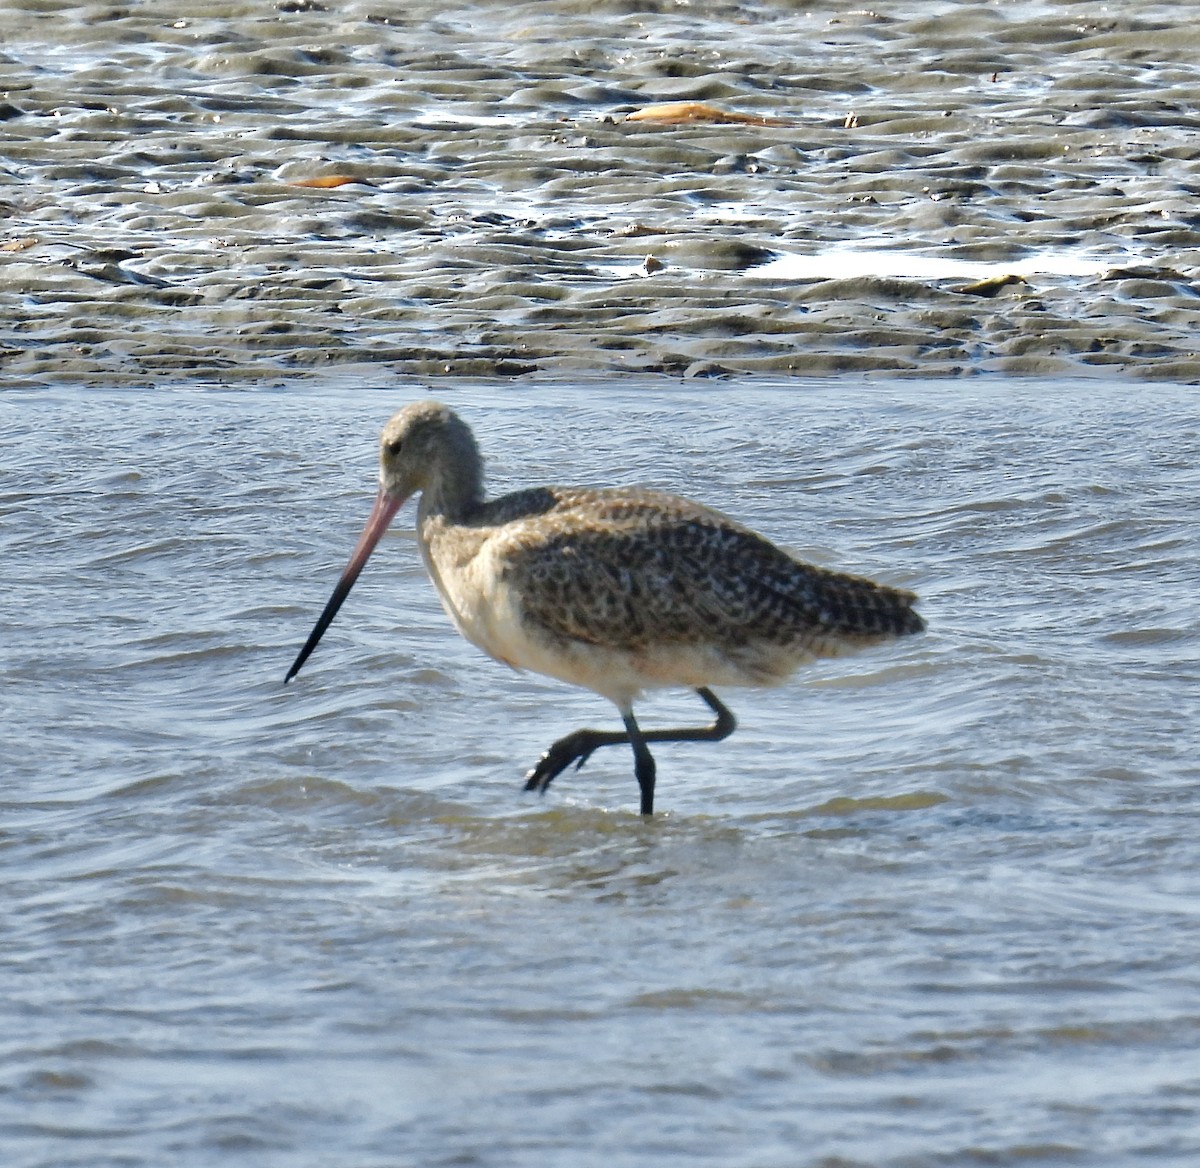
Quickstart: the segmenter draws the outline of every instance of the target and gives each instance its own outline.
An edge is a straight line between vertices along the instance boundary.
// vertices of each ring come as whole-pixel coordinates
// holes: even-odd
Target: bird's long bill
[[[286,675],[284,684],[297,674],[318,643],[352,588],[371,553],[405,500],[388,494],[381,488],[376,499],[373,510],[354,550],[331,596],[308,638]]]

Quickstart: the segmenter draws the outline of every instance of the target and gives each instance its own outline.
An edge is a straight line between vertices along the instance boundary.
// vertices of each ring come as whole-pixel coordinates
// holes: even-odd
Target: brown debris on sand
[[[738,113],[697,101],[676,101],[645,106],[626,115],[624,121],[644,122],[663,125],[690,124],[740,124],[762,126],[781,126],[792,124],[783,119]]]

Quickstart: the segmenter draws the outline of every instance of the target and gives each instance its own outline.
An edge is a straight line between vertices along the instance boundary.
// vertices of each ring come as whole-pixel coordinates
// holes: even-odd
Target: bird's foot
[[[553,743],[526,775],[525,790],[544,794],[552,780],[574,763],[575,769],[579,769],[602,742],[598,740],[596,731],[578,730]]]

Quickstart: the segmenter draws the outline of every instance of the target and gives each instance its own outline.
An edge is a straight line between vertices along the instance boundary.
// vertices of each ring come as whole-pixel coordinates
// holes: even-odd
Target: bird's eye
[[[390,455],[395,456],[399,454],[402,448],[403,444],[402,440],[397,439],[387,443],[386,448]]]

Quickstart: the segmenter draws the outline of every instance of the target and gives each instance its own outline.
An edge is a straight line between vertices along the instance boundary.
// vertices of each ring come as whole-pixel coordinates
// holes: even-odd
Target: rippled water
[[[0,1163],[6,1168],[146,1168],[238,1163],[273,1168],[714,1164],[729,1168],[959,1168],[963,1165],[1194,1165],[1200,1161],[1196,815],[1198,422],[1196,144],[1200,33],[1186,3],[889,3],[552,0],[515,4],[313,0],[107,3],[6,0],[0,7],[0,628],[0,872]],[[521,793],[521,775],[554,736],[615,718],[600,700],[486,661],[450,630],[404,530],[387,540],[300,679],[281,685],[367,514],[379,423],[430,387],[476,424],[497,490],[548,480],[665,485],[719,506],[809,558],[918,589],[928,636],[808,671],[778,692],[725,694],[742,724],[725,744],[661,748],[657,818],[640,821],[629,759],[605,751],[539,799]],[[699,101],[761,122],[655,125],[626,115],[665,101]],[[640,711],[647,726],[696,718],[695,699],[663,694]]]
[[[202,5],[8,0],[0,8],[0,188],[0,365],[27,385],[61,377],[104,384],[209,375],[237,382],[320,376],[327,367],[377,360],[418,375],[629,372],[686,374],[999,371],[1047,375],[1092,366],[1165,381],[1198,379],[1200,235],[1196,179],[1200,28],[1188,3],[1012,0],[1001,4],[938,0],[856,7],[839,2],[588,0],[450,4],[425,0],[223,0]],[[660,125],[626,119],[647,104],[696,100],[763,123]],[[960,264],[1023,278],[978,289]],[[340,177],[357,180],[329,190],[296,184]]]
[[[615,718],[600,699],[496,666],[454,636],[403,530],[385,542],[303,675],[285,689],[281,678],[327,594],[371,504],[377,425],[418,389],[411,383],[236,393],[198,385],[153,394],[81,387],[11,391],[0,397],[4,772],[0,851],[5,891],[0,969],[0,1161],[13,1166],[577,1164],[866,1165],[1192,1165],[1200,1153],[1196,770],[1199,435],[1189,387],[976,380],[949,382],[739,384],[438,385],[478,428],[495,489],[549,480],[664,484],[720,506],[806,556],[918,589],[928,635],[808,671],[780,691],[726,693],[742,724],[727,743],[659,749],[659,817],[640,821],[629,760],[616,750],[561,778],[543,801],[519,791],[521,774],[554,735]],[[695,715],[695,702],[669,695],[645,702],[644,724]]]

